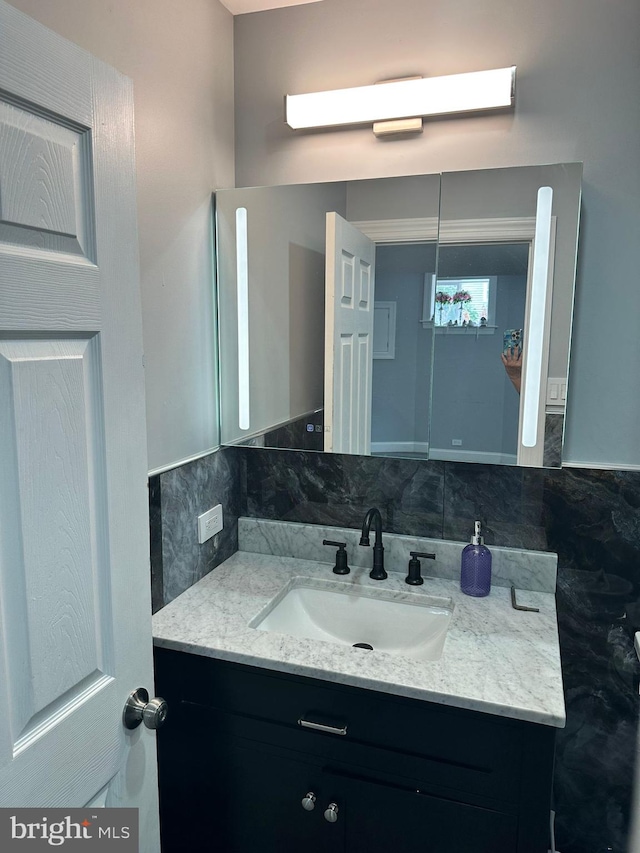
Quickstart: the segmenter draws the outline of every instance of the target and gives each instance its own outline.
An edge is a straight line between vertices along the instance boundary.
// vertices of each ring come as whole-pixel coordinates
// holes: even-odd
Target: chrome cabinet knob
[[[337,822],[338,817],[338,813],[339,809],[337,803],[330,803],[324,813],[324,817],[328,822],[333,823]]]
[[[302,800],[301,803],[303,808],[308,811],[311,811],[315,808],[316,796],[313,792],[308,792]]]
[[[167,701],[159,697],[149,700],[148,691],[144,688],[139,688],[130,694],[125,704],[123,715],[123,722],[125,727],[131,730],[137,728],[142,722],[148,729],[158,729],[165,721],[168,711]]]

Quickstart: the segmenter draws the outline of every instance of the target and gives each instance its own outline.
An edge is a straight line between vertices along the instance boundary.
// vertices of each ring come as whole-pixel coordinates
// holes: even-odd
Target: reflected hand
[[[518,347],[501,354],[501,359],[506,371],[507,375],[517,392],[520,393],[521,387],[522,357],[522,350]]]

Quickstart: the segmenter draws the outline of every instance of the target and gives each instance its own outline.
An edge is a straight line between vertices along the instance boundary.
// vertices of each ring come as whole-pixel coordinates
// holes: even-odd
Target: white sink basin
[[[295,578],[287,586],[249,626],[258,630],[278,632],[298,637],[323,640],[349,646],[361,643],[367,644],[377,651],[428,661],[438,660],[441,656],[453,609],[453,603],[450,599],[409,592],[394,592],[369,588],[355,588],[350,584],[334,582],[307,581],[303,578]],[[370,650],[359,648],[358,652],[366,656]]]

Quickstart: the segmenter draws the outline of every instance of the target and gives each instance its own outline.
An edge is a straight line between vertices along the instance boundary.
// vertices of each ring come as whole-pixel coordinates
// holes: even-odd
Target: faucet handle
[[[329,540],[323,540],[323,545],[335,546],[338,549],[336,553],[336,561],[333,570],[334,573],[340,575],[345,575],[351,572],[350,571],[347,561],[346,543]]]
[[[419,558],[432,559],[436,559],[435,553],[410,551],[410,559],[408,567],[408,574],[404,581],[410,585],[422,585],[424,581],[421,575],[421,564]]]

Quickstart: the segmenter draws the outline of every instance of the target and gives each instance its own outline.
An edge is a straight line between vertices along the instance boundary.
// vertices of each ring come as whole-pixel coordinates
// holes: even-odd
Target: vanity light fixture
[[[513,107],[515,100],[515,66],[499,69],[429,78],[412,78],[367,86],[297,95],[285,95],[286,121],[292,129],[319,128],[404,119],[432,115],[443,115]]]
[[[532,266],[531,301],[525,369],[523,413],[522,444],[526,447],[535,447],[538,440],[539,403],[541,390],[545,324],[551,243],[553,189],[547,186],[539,188],[537,198],[533,257]]]
[[[237,336],[238,358],[238,417],[239,429],[248,430],[250,426],[249,348],[249,298],[247,209],[239,206],[236,210],[236,261],[237,283]]]

